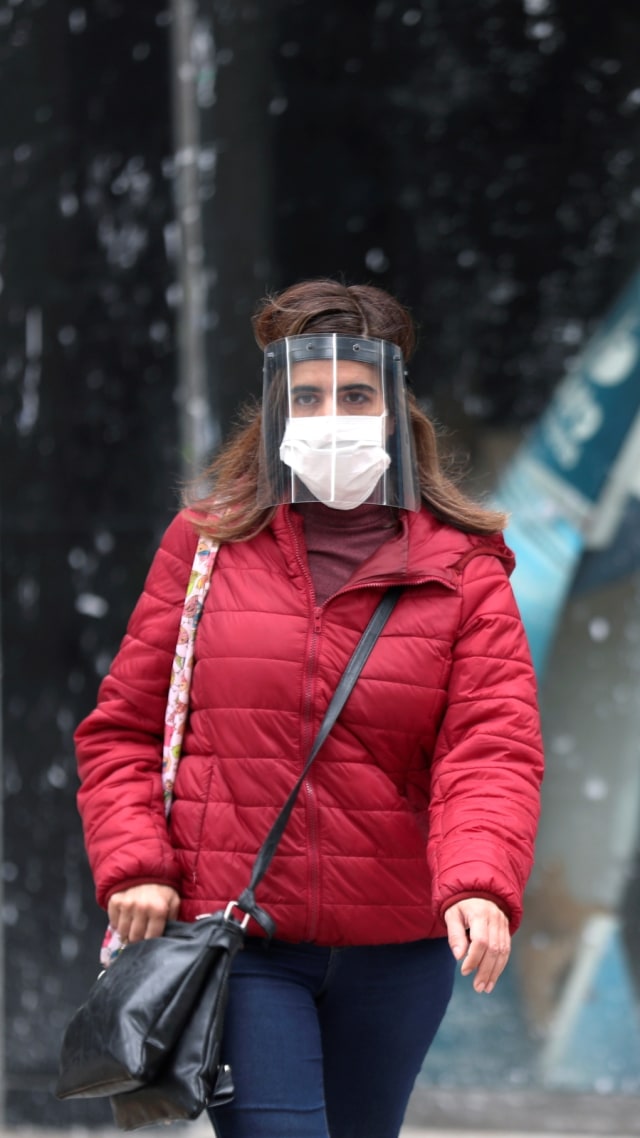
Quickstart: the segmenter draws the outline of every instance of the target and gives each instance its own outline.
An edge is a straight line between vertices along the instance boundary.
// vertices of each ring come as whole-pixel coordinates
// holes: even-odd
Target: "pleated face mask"
[[[361,415],[295,417],[287,420],[284,436],[280,449],[280,458],[297,476],[314,498],[335,509],[348,510],[359,506],[370,498],[390,464],[390,458],[384,446],[386,415]]]

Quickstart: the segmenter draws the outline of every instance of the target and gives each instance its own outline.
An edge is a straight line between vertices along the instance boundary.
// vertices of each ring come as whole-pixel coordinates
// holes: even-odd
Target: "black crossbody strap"
[[[341,677],[324,717],[303,770],[271,828],[255,859],[249,885],[238,898],[237,905],[242,911],[253,916],[266,928],[264,917],[273,924],[255,902],[255,890],[265,874],[274,856],[300,790],[319,751],[324,743],[344,706],[370,654],[402,591],[402,586],[393,586],[384,595],[374,612],[355,649]]]

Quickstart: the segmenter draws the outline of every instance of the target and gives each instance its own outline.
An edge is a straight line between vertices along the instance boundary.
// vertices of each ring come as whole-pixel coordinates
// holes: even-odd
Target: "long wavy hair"
[[[385,291],[369,285],[346,285],[331,279],[302,281],[276,295],[269,295],[260,302],[252,321],[257,344],[262,349],[275,340],[308,332],[325,332],[385,339],[399,346],[407,362],[415,350],[416,335],[413,321],[407,309]],[[220,541],[241,541],[255,535],[269,524],[277,507],[266,509],[257,505],[262,416],[259,404],[244,407],[239,421],[229,440],[202,476],[209,490],[203,496],[202,481],[186,490],[185,503],[199,516],[198,529]],[[420,409],[412,392],[407,390],[410,421],[413,432],[422,501],[436,517],[463,531],[476,534],[489,534],[501,531],[506,525],[506,515],[476,503],[460,489],[450,471],[445,470],[434,425]]]

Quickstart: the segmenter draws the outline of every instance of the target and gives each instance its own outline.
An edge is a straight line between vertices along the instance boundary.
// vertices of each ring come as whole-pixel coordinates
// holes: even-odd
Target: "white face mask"
[[[354,509],[368,499],[391,461],[384,447],[386,416],[347,415],[343,416],[301,416],[288,419],[280,450],[280,459],[290,467],[315,498],[330,507],[342,510]]]

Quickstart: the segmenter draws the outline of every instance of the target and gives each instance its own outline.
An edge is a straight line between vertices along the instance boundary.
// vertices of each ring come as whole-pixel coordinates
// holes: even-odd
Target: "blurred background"
[[[58,1104],[50,1097],[61,1031],[95,975],[104,918],[95,905],[76,810],[72,730],[95,698],[164,527],[178,507],[181,486],[216,448],[242,402],[260,394],[261,359],[251,337],[250,314],[261,295],[305,277],[327,275],[386,287],[410,307],[421,329],[412,382],[421,401],[468,464],[467,486],[512,510],[509,538],[520,561],[514,580],[539,674],[548,760],[538,858],[514,960],[494,995],[482,1000],[461,983],[411,1105],[414,1123],[640,1135],[640,401],[640,12],[637,0],[370,0],[0,0],[0,311],[0,552],[2,576],[3,958],[3,1094],[6,1125],[103,1125],[111,1117],[105,1104]]]

